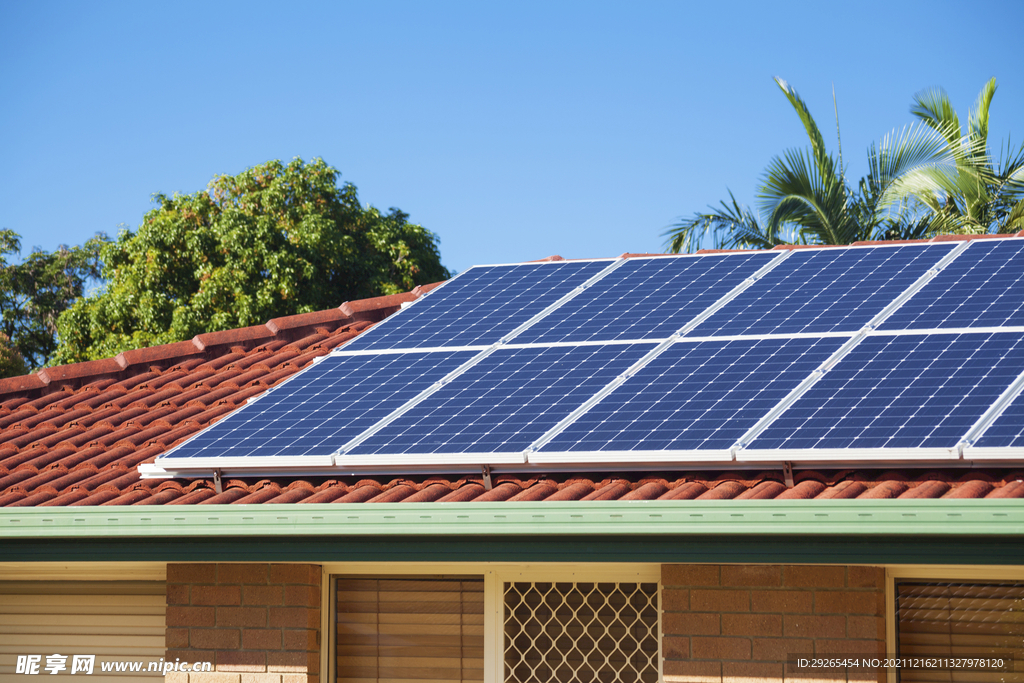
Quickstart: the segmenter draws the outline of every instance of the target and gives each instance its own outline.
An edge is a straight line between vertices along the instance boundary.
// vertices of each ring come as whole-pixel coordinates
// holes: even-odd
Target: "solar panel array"
[[[696,462],[927,460],[1024,457],[1024,238],[485,266],[470,269],[157,460],[157,470],[180,473],[210,467],[257,471],[285,468],[328,471],[457,470],[479,466],[633,467]]]

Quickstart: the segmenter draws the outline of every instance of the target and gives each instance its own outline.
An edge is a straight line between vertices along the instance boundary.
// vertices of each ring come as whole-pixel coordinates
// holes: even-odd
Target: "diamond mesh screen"
[[[504,669],[506,683],[589,683],[593,682],[654,683],[658,680],[658,592],[656,583],[553,583],[513,582],[504,584],[505,634]]]

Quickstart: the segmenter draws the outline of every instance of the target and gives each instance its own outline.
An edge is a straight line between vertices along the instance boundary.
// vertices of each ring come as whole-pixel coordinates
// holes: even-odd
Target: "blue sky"
[[[751,205],[759,175],[772,155],[806,143],[802,127],[771,78],[781,76],[796,87],[827,135],[835,130],[831,91],[835,87],[843,136],[843,159],[854,178],[864,172],[867,146],[890,130],[910,123],[909,106],[913,93],[936,85],[946,88],[963,118],[987,78],[998,77],[989,139],[1024,141],[1024,70],[1014,56],[1024,22],[1023,2],[860,2],[856,3],[514,2],[72,2],[0,0],[0,226],[22,234],[24,249],[80,243],[99,230],[115,235],[119,225],[138,227],[154,193],[197,192],[217,174],[234,174],[266,160],[322,157],[358,187],[361,201],[385,209],[394,205],[440,236],[443,262],[457,272],[477,264],[537,259],[553,254],[578,258],[664,250],[663,231],[673,222],[725,197],[727,188]]]

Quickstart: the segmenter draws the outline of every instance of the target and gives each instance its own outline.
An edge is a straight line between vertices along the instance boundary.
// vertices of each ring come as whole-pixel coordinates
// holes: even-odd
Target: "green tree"
[[[992,78],[983,87],[973,108],[969,110],[967,130],[962,132],[960,121],[945,91],[941,89],[930,89],[915,95],[910,112],[925,124],[944,136],[955,161],[951,166],[922,167],[902,180],[902,190],[914,196],[933,211],[933,224],[944,231],[976,234],[991,233],[1013,233],[1024,229],[1024,144],[1014,151],[1009,139],[1001,148],[998,162],[993,163],[988,142],[990,106],[997,88],[996,79]]]
[[[864,240],[917,238],[927,234],[932,227],[928,211],[912,198],[904,178],[926,167],[948,167],[954,159],[942,131],[919,125],[891,133],[868,149],[868,174],[853,187],[847,182],[842,162],[840,138],[838,159],[827,150],[822,134],[804,102],[789,84],[777,78],[776,83],[798,115],[810,142],[810,148],[789,150],[769,162],[757,192],[760,216],[738,202],[730,191],[728,201],[674,225],[666,232],[668,250],[672,252],[697,250],[708,233],[716,248],[770,248],[780,244],[846,244]]]
[[[441,265],[436,236],[420,226],[408,222],[406,214],[394,208],[387,212],[360,205],[354,185],[338,185],[339,172],[318,158],[307,164],[299,158],[286,165],[274,160],[232,176],[216,176],[206,190],[188,195],[155,195],[156,208],[147,213],[137,232],[125,231],[103,251],[104,276],[109,282],[102,293],[81,299],[59,319],[57,362],[72,362],[107,357],[123,350],[189,339],[196,334],[262,323],[271,318],[335,307],[348,300],[407,291],[417,285],[449,278],[449,272]]]
[[[100,273],[99,255],[102,247],[110,241],[101,233],[81,246],[60,246],[52,254],[35,248],[22,263],[9,263],[5,257],[20,254],[21,237],[11,229],[0,230],[0,348],[0,376],[14,376],[46,364],[57,347],[56,335],[58,318],[77,299],[81,297],[89,280],[98,278]]]

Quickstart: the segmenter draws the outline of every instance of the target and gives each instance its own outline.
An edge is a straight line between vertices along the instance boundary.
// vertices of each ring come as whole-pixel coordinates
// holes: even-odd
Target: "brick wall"
[[[794,566],[764,565],[663,565],[663,664],[666,683],[702,683],[809,680],[822,681],[884,681],[884,675],[876,672],[830,672],[800,673],[786,670],[785,662],[788,654],[811,653],[820,655],[885,654],[885,619],[884,568],[874,567]]]
[[[321,568],[317,565],[297,564],[169,564],[167,570],[166,661],[213,662],[213,672],[196,674],[170,673],[166,683],[319,683],[320,641]]]

